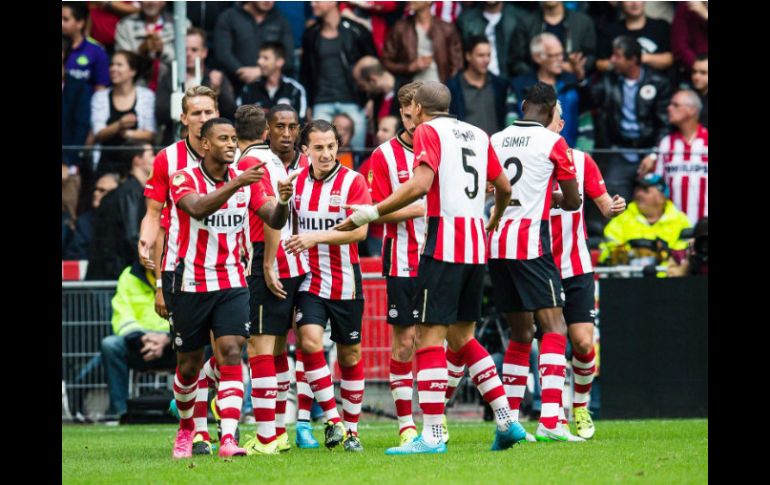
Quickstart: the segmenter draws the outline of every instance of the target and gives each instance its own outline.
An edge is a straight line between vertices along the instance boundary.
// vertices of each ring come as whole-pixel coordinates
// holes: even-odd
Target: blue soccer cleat
[[[507,449],[526,438],[526,431],[517,420],[510,423],[508,430],[503,432],[496,428],[495,437],[491,449],[493,451],[498,451]]]
[[[175,398],[172,398],[170,402],[168,412],[178,420],[180,419],[180,415],[179,415]]]
[[[431,454],[446,453],[447,451],[447,445],[442,441],[434,445],[428,443],[424,441],[422,435],[420,435],[412,441],[404,445],[397,447],[388,448],[385,452],[386,455],[397,455],[420,454]]]
[[[296,437],[295,442],[298,448],[303,449],[314,449],[320,447],[319,443],[312,434],[312,425],[306,421],[298,421],[296,427]]]

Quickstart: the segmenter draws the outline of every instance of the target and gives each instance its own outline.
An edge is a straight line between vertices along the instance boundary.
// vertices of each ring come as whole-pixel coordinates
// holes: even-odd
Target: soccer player
[[[383,274],[386,278],[388,307],[387,323],[392,325],[392,350],[389,376],[392,395],[395,403],[399,426],[400,445],[410,442],[418,435],[412,416],[412,404],[413,386],[412,363],[414,355],[415,329],[419,316],[415,300],[419,253],[424,241],[425,225],[425,201],[421,199],[402,209],[373,221],[385,225],[382,256]],[[412,148],[413,135],[416,127],[412,117],[411,101],[422,83],[418,81],[401,86],[397,94],[403,128],[399,133],[376,148],[371,156],[371,187],[372,200],[376,203],[384,200],[412,177],[414,154]]]
[[[522,105],[523,118],[491,137],[491,143],[512,184],[512,199],[502,216],[499,227],[490,235],[490,253],[489,268],[497,309],[505,314],[511,329],[511,336],[504,359],[503,376],[510,405],[517,417],[527,378],[529,357],[534,326],[533,312],[543,331],[539,368],[542,387],[542,411],[535,438],[542,441],[566,441],[568,437],[563,427],[557,424],[566,369],[565,351],[567,329],[562,311],[564,295],[558,270],[551,254],[551,239],[549,233],[549,215],[554,177],[563,191],[557,205],[568,211],[578,210],[581,204],[574,166],[564,138],[546,128],[557,114],[557,100],[554,87],[540,81],[530,88]]]
[[[157,278],[156,307],[161,315],[168,319],[173,313],[173,285],[174,271],[177,261],[179,226],[177,208],[173,205],[169,181],[172,174],[189,166],[197,166],[201,158],[202,149],[200,131],[204,122],[219,116],[216,92],[204,86],[195,86],[187,89],[182,100],[181,122],[187,130],[188,136],[160,151],[154,159],[152,173],[145,187],[145,192],[147,210],[141,224],[138,248],[140,261],[147,269],[154,269]],[[197,401],[195,407],[195,424],[196,428],[194,454],[212,454],[207,423],[207,403],[209,386],[216,388],[216,362],[213,357],[205,364],[206,372],[201,372]],[[150,248],[157,239],[163,237],[164,232],[166,237],[164,250],[154,250],[153,259],[150,258]],[[163,248],[163,242],[154,246]]]
[[[364,371],[360,346],[364,303],[357,247],[356,243],[366,238],[367,225],[349,233],[331,230],[347,216],[346,205],[368,204],[371,200],[366,182],[362,175],[341,165],[336,156],[340,141],[336,128],[325,120],[313,120],[306,125],[301,136],[301,145],[311,164],[302,170],[296,180],[295,196],[293,200],[298,232],[285,242],[285,251],[291,256],[307,251],[310,270],[300,287],[296,302],[296,322],[304,363],[304,375],[325,415],[325,445],[330,449],[343,442],[344,450],[352,452],[364,451],[357,430],[364,392]],[[343,407],[342,423],[337,410],[330,372],[323,351],[323,334],[327,320],[331,320],[331,338],[336,343],[338,360],[341,370],[341,396]]]
[[[469,368],[475,384],[494,411],[497,425],[492,450],[503,450],[525,438],[525,431],[513,417],[491,357],[473,336],[475,323],[481,316],[484,267],[486,252],[484,217],[484,197],[487,180],[495,187],[496,216],[490,219],[486,230],[495,228],[510,196],[510,185],[490,144],[488,134],[447,114],[451,98],[448,87],[436,82],[425,82],[416,92],[412,101],[412,112],[415,123],[413,177],[386,199],[375,206],[359,206],[351,217],[337,228],[345,230],[370,222],[404,207],[426,194],[428,223],[426,240],[418,271],[418,310],[420,315],[416,333],[418,396],[424,419],[422,434],[407,444],[386,450],[386,454],[446,453],[442,422],[447,384],[447,361],[443,345],[445,338],[451,350],[458,353]]]
[[[262,184],[257,184],[264,174],[260,164],[242,172],[230,167],[234,159],[236,144],[236,133],[232,122],[222,117],[206,121],[201,129],[201,146],[204,156],[200,164],[176,172],[171,178],[171,193],[179,220],[178,261],[174,275],[174,310],[172,321],[177,363],[174,391],[180,422],[172,456],[176,458],[192,457],[193,435],[193,412],[200,371],[203,365],[203,347],[209,342],[209,331],[213,332],[216,342],[214,349],[220,375],[217,396],[221,425],[219,456],[245,456],[246,450],[239,447],[234,438],[243,400],[243,379],[240,358],[249,330],[249,301],[242,250],[247,240],[248,209],[254,210],[271,227],[280,229],[287,220],[288,204],[292,191],[291,183],[279,183],[279,204],[269,198]]]
[[[572,348],[572,365],[575,383],[572,404],[578,436],[584,439],[591,439],[596,431],[587,406],[595,370],[594,328],[595,322],[595,282],[589,249],[587,245],[582,206],[578,211],[570,212],[555,207],[550,212],[550,227],[553,259],[559,269],[565,297],[563,312]],[[570,149],[575,168],[580,198],[585,194],[595,203],[604,217],[611,218],[623,213],[626,206],[625,200],[617,194],[611,198],[607,191],[600,170],[590,155],[576,149]],[[547,129],[559,134],[565,125],[561,115],[561,106],[557,102],[557,112]],[[569,433],[562,406],[559,419]]]
[[[250,296],[250,336],[248,342],[249,365],[251,372],[251,397],[258,433],[244,445],[249,454],[274,454],[290,449],[288,437],[284,425],[286,401],[289,385],[289,370],[286,349],[286,336],[292,324],[295,293],[308,270],[307,257],[303,254],[288,258],[278,243],[281,234],[265,226],[255,211],[249,211],[250,241],[252,246],[251,271],[247,278]],[[264,164],[265,174],[260,183],[269,185],[272,192],[278,192],[277,183],[290,177],[288,171],[299,167],[285,166],[265,142],[268,125],[263,109],[251,104],[240,106],[236,112],[236,130],[241,157],[238,161],[238,169],[245,170],[256,165]],[[283,276],[284,282],[277,281],[278,296],[272,293],[266,283],[266,273],[277,280],[274,263]],[[291,221],[287,220],[282,230],[287,238],[291,235]],[[263,268],[264,261],[270,261],[270,268]],[[272,237],[272,244],[265,243]]]

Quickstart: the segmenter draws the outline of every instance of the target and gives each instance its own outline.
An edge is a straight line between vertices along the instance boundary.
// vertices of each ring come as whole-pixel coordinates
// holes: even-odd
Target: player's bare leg
[[[413,440],[417,435],[416,427],[412,417],[413,380],[412,368],[415,351],[416,325],[404,326],[392,325],[392,332],[390,372],[389,376],[391,391],[395,404],[399,427],[400,445],[405,444]]]
[[[337,356],[341,371],[340,393],[343,407],[343,422],[346,432],[346,437],[343,444],[345,451],[357,452],[364,451],[358,435],[357,427],[361,412],[364,393],[364,368],[361,356],[361,347],[360,343],[349,345],[337,343]]]

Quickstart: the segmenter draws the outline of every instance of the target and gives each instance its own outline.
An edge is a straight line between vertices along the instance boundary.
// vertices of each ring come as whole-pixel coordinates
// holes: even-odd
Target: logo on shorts
[[[183,345],[183,341],[181,337],[180,336],[176,336],[174,342],[174,343],[176,347],[180,347]]]
[[[251,331],[250,330],[251,323],[247,321],[244,325],[246,333],[247,332]]]
[[[413,310],[412,314],[414,319],[419,317],[419,314],[418,310]]]
[[[561,301],[565,301],[566,298],[565,293],[563,290],[560,293],[560,295]]]
[[[388,313],[389,317],[393,318],[397,318],[398,316],[398,312],[396,308],[391,308]]]
[[[590,309],[589,315],[593,318],[595,318],[597,313],[596,309],[592,309],[591,311]]]
[[[359,332],[357,331],[353,331],[349,333],[349,335],[351,339],[355,339],[359,336]]]
[[[295,322],[299,322],[302,319],[303,315],[300,311],[297,311],[296,314],[295,318]]]

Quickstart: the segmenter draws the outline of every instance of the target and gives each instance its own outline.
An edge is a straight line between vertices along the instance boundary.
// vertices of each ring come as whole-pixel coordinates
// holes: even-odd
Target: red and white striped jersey
[[[563,137],[547,129],[539,123],[530,121],[517,121],[510,126],[491,136],[491,143],[512,185],[512,196],[496,230],[490,236],[490,258],[524,260],[534,259],[550,253],[551,245],[548,222],[554,178],[560,180],[576,179],[575,168]]]
[[[449,23],[455,23],[462,10],[461,2],[457,1],[432,1],[430,10],[432,15],[439,18],[443,21]]]
[[[667,185],[670,189],[670,197],[676,207],[683,211],[694,225],[702,218],[708,215],[708,129],[698,124],[698,129],[690,144],[679,131],[663,137],[659,145],[659,153],[654,173],[664,176]]]
[[[398,223],[389,223],[385,225],[385,232],[383,240],[383,247],[387,247],[387,242],[390,241],[390,251],[382,254],[383,276],[411,277],[417,276],[419,261],[419,252],[422,247],[425,237],[425,218],[421,217]],[[371,190],[373,203],[378,203],[385,199],[411,178],[413,174],[414,154],[411,147],[406,145],[396,136],[377,147],[371,156],[371,169],[372,173]],[[424,204],[424,198],[419,201]]]
[[[178,251],[179,221],[176,207],[173,203],[170,191],[170,180],[172,174],[189,166],[197,166],[201,158],[192,148],[186,138],[168,146],[159,152],[154,159],[152,172],[145,186],[144,196],[165,204],[161,219],[161,224],[167,231],[165,248],[161,267],[161,271],[173,271],[176,267]]]
[[[296,213],[298,234],[328,231],[348,217],[352,212],[341,208],[346,204],[371,204],[371,199],[366,182],[362,175],[343,166],[338,162],[335,168],[322,180],[317,180],[310,175],[311,166],[304,168],[294,182],[295,189],[292,201]],[[308,250],[308,259],[310,272],[301,285],[299,291],[307,291],[320,297],[335,300],[347,300],[356,298],[356,281],[361,281],[357,243],[340,245],[319,244]]]
[[[562,209],[550,209],[550,228],[552,243],[552,252],[556,266],[560,269],[562,279],[593,272],[590,251],[587,244],[587,233],[584,222],[584,203],[578,211],[569,212]],[[597,165],[590,155],[575,149],[570,149],[575,167],[579,193],[582,201],[588,201],[584,195],[593,200],[607,193],[604,181]],[[560,192],[559,184],[554,184],[554,191]]]
[[[450,116],[439,116],[418,126],[414,134],[415,169],[419,164],[426,164],[436,173],[427,197],[428,228],[423,254],[444,262],[471,264],[485,264],[487,259],[484,212],[486,182],[493,180],[503,171],[485,132],[479,128]]]
[[[260,182],[269,187],[272,193],[278,194],[278,182],[288,177],[290,172],[306,167],[308,163],[307,157],[297,152],[297,156],[287,169],[279,157],[272,152],[266,144],[248,146],[238,160],[238,169],[245,170],[260,163],[265,162],[265,174]],[[304,252],[296,255],[287,255],[282,243],[278,246],[274,266],[279,278],[291,278],[306,274],[309,270],[307,256]],[[264,223],[255,211],[249,211],[250,242],[259,242],[264,241]],[[281,241],[287,240],[292,234],[292,211],[281,231]]]
[[[179,223],[179,257],[182,268],[181,292],[208,292],[246,286],[243,248],[248,244],[248,210],[257,210],[269,200],[268,196],[273,196],[272,192],[265,193],[264,187],[258,183],[239,188],[217,211],[202,220],[194,219],[184,211],[177,208]],[[203,195],[210,193],[221,187],[226,181],[239,175],[241,171],[228,166],[226,180],[217,182],[210,178],[200,166],[188,167],[175,173],[171,180],[172,196],[175,206],[184,197],[192,193]]]

